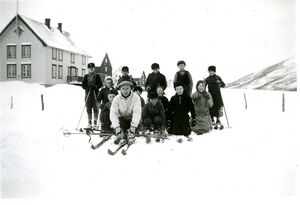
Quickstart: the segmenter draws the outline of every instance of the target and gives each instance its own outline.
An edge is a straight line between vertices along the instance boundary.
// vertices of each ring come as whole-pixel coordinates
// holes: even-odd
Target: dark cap
[[[186,67],[186,65],[185,61],[181,60],[179,62],[178,60],[177,66],[181,65],[179,64],[184,64]]]
[[[88,63],[88,68],[95,68],[95,64],[93,63]]]
[[[135,92],[136,91],[140,91],[142,94],[143,90],[141,86],[136,86],[133,91]]]
[[[208,67],[208,71],[212,71],[216,72],[216,67],[212,65]]]
[[[149,92],[148,95],[149,100],[150,99],[154,99],[158,98],[158,94],[155,92]]]
[[[113,94],[118,95],[118,91],[115,89],[111,88],[108,93],[109,94]]]
[[[159,64],[157,63],[153,63],[151,66],[151,68],[152,70],[157,69],[159,69]]]
[[[123,66],[122,69],[123,72],[129,72],[129,68],[127,66]]]

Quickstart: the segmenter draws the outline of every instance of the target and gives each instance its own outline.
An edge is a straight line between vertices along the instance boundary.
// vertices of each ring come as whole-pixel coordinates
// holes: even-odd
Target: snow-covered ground
[[[202,135],[192,134],[193,142],[177,143],[174,137],[164,143],[145,144],[145,139],[138,139],[136,144],[130,148],[126,156],[121,155],[111,156],[107,155],[107,149],[114,145],[109,141],[97,150],[91,150],[87,135],[62,136],[63,130],[76,128],[84,105],[84,93],[81,87],[69,85],[57,85],[46,88],[37,84],[29,84],[22,82],[0,82],[1,138],[1,198],[1,203],[14,204],[15,200],[3,200],[9,198],[26,198],[29,204],[46,204],[58,200],[84,202],[94,200],[101,204],[244,204],[297,204],[297,183],[299,141],[296,137],[297,131],[297,92],[285,92],[285,112],[282,112],[282,92],[223,89],[222,91],[230,126],[222,131],[215,131]],[[84,112],[80,127],[86,126],[86,113]],[[41,93],[44,97],[45,111],[41,111]],[[168,88],[167,93],[168,98],[175,93],[173,89]],[[99,143],[99,137],[93,136],[92,143]],[[244,92],[248,101],[248,108],[245,110]],[[13,96],[13,109],[11,109],[11,96]],[[222,122],[228,127],[224,116]]]

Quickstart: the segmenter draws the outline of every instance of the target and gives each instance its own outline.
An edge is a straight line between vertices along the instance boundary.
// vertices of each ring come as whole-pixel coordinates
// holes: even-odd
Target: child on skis
[[[215,124],[214,117],[216,117],[216,124],[218,125],[222,124],[221,123],[219,118],[222,116],[223,106],[224,106],[220,89],[221,88],[225,87],[225,84],[219,76],[215,74],[216,72],[216,67],[214,66],[210,66],[208,67],[209,75],[205,80],[206,85],[208,86],[208,90],[212,97],[213,101],[213,105],[209,110],[211,118],[213,125]]]
[[[133,143],[135,139],[136,128],[138,127],[141,117],[141,101],[139,96],[132,91],[132,86],[133,86],[132,82],[128,81],[123,81],[118,84],[118,89],[120,90],[120,94],[115,97],[112,102],[110,113],[110,119],[112,123],[112,126],[117,136],[117,141],[121,142],[120,141],[121,136],[122,138],[122,133],[125,134],[127,133],[127,139],[129,143]]]
[[[164,107],[162,103],[158,101],[158,94],[155,92],[151,92],[148,94],[149,100],[149,101],[145,106],[142,113],[142,122],[144,126],[147,130],[151,131],[153,130],[158,132],[163,130],[166,126],[165,121],[166,123],[165,117],[166,119]]]
[[[143,91],[143,90],[141,86],[136,86],[133,91],[138,95],[139,95],[139,96],[141,100],[141,105],[143,109],[145,105],[145,102],[142,96],[141,95]]]
[[[99,91],[99,90],[102,86],[102,81],[100,75],[98,75],[95,71],[95,64],[93,63],[89,63],[88,66],[89,73],[84,76],[82,83],[82,88],[85,89],[85,97],[86,107],[88,118],[88,128],[92,128],[96,129],[97,127],[97,123],[99,110],[97,104],[97,98]],[[94,126],[92,126],[92,115],[94,112]]]
[[[101,130],[104,131],[108,131],[110,126],[108,127],[107,128],[108,122],[107,117],[109,118],[109,109],[105,109],[110,107],[111,106],[107,107],[111,102],[109,99],[109,93],[116,95],[118,94],[118,92],[113,86],[113,79],[109,76],[107,76],[104,81],[105,83],[104,87],[102,87],[99,93],[98,100],[97,98],[99,105],[100,103],[101,114],[100,112]],[[103,113],[104,112],[106,113]]]
[[[129,68],[127,66],[123,66],[121,70],[122,74],[122,76],[119,76],[119,78],[117,84],[117,85],[119,84],[123,81],[130,81],[132,83],[132,87],[134,88],[136,87],[136,83],[132,77],[133,76],[129,75]]]
[[[160,69],[159,64],[155,63],[154,62],[151,66],[152,72],[148,76],[145,83],[145,88],[149,95],[150,92],[156,92],[157,87],[160,86],[165,90],[167,86],[167,84],[166,79],[164,75],[160,73]]]
[[[194,104],[195,111],[196,117],[196,125],[191,130],[197,134],[201,134],[209,132],[211,129],[211,120],[209,112],[209,108],[213,106],[213,101],[210,93],[205,90],[205,83],[203,80],[199,80],[196,85],[196,90],[197,91],[192,94],[192,100]]]
[[[166,124],[168,119],[169,121],[169,101],[167,97],[165,96],[164,95],[164,91],[163,87],[159,86],[157,87],[158,101],[162,103],[164,107],[166,118]]]
[[[184,87],[182,83],[181,82],[177,82],[174,86],[176,93],[175,95],[171,97],[169,107],[170,121],[168,121],[168,124],[170,124],[169,134],[179,135],[183,135],[187,138],[191,133],[191,127],[189,121],[190,120],[189,113],[191,114],[192,122],[192,126],[196,125],[194,105],[190,96],[185,93],[184,92]]]
[[[183,84],[184,92],[190,96],[191,96],[193,84],[193,81],[191,75],[189,71],[185,70],[186,65],[185,61],[178,61],[177,65],[179,69],[179,71],[175,73],[173,84],[174,82],[174,87],[177,82],[181,82]]]

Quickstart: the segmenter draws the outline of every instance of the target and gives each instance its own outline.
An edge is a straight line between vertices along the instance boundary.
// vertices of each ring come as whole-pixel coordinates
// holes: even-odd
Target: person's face
[[[113,87],[112,86],[112,80],[108,79],[110,80],[106,80],[106,86],[109,88]]]
[[[134,92],[140,96],[141,94],[142,93],[138,90],[137,90]]]
[[[108,98],[109,102],[112,102],[115,96],[115,94],[111,94],[113,93],[109,94],[108,93]]]
[[[122,86],[121,86],[120,90],[123,96],[127,97],[130,93],[131,91],[131,87],[128,85],[124,85]]]
[[[177,86],[175,89],[175,90],[178,95],[182,95],[184,90],[183,87],[184,86]]]
[[[122,71],[122,75],[126,76],[130,73],[126,71]]]
[[[92,67],[88,69],[90,74],[91,73],[92,73],[96,70],[94,69],[96,68]]]
[[[159,88],[158,86],[157,91],[158,96],[162,96],[164,92],[164,91],[160,86]]]
[[[200,83],[197,88],[198,88],[199,92],[204,92],[205,88],[204,84],[202,83]]]
[[[179,64],[178,67],[180,70],[180,71],[184,71],[185,67],[185,65],[183,64]]]
[[[210,76],[212,76],[216,73],[214,71],[210,70],[209,73]]]
[[[153,73],[156,74],[159,72],[159,68],[157,69],[153,69]]]
[[[158,101],[158,98],[152,98],[154,99],[150,99],[150,101],[152,105],[156,105]]]

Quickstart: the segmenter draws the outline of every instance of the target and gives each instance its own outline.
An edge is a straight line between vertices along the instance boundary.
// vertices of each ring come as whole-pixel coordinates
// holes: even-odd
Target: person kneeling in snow
[[[143,110],[142,117],[142,121],[145,128],[150,131],[154,128],[154,131],[161,131],[166,128],[165,121],[165,117],[166,119],[164,107],[162,103],[158,101],[158,94],[155,92],[150,92],[148,95],[150,103],[149,101],[145,106]]]
[[[133,143],[135,139],[136,128],[139,124],[141,117],[141,102],[140,97],[136,94],[132,92],[132,88],[133,84],[129,81],[123,81],[118,84],[118,89],[120,90],[120,94],[115,97],[112,102],[110,113],[110,119],[112,123],[112,127],[114,128],[116,136],[118,142],[122,136],[122,131],[125,135],[127,132],[127,138],[129,143]]]
[[[192,100],[194,104],[195,111],[196,117],[196,126],[192,127],[192,131],[198,134],[202,134],[210,131],[212,126],[209,112],[209,108],[213,106],[213,102],[211,94],[205,90],[205,82],[201,80],[200,79],[197,83],[196,88],[196,92],[192,94]]]
[[[191,129],[189,121],[189,117],[188,113],[191,113],[192,121],[192,126],[196,125],[194,105],[190,96],[184,92],[183,84],[180,82],[176,82],[174,86],[176,93],[175,95],[171,97],[169,105],[170,122],[169,120],[168,123],[170,125],[169,134],[179,135],[183,135],[187,137],[191,134]]]

